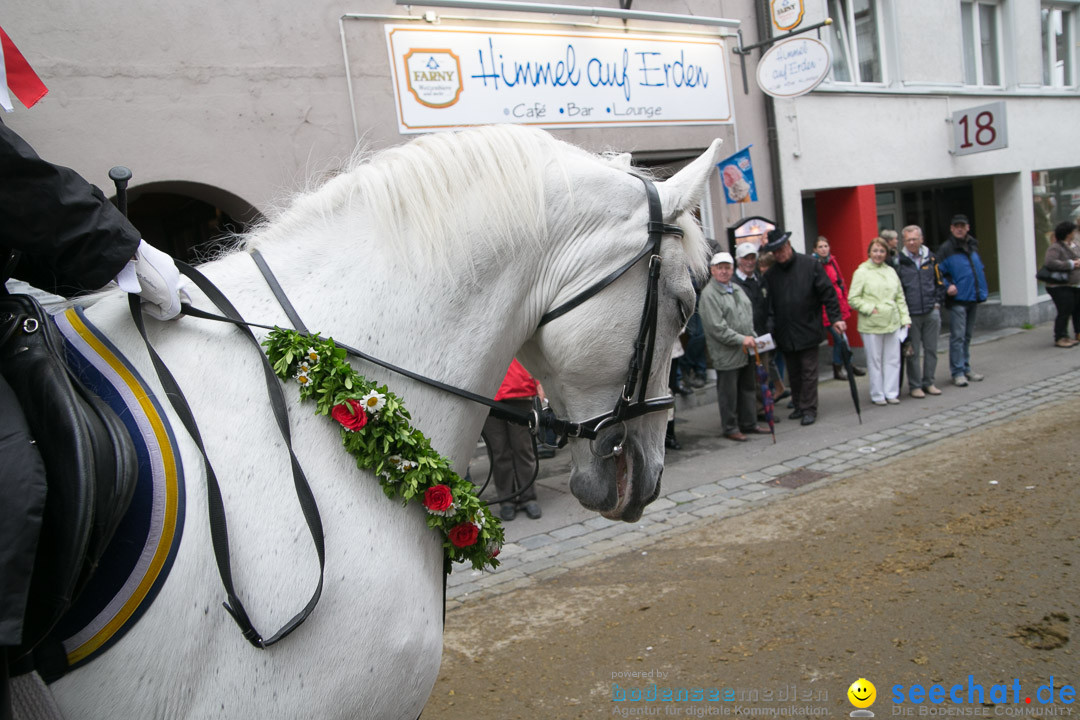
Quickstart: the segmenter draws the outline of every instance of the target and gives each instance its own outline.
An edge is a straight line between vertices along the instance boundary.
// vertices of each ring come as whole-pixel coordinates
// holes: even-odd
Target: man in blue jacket
[[[970,344],[975,324],[977,304],[987,301],[988,290],[983,263],[978,253],[978,241],[970,235],[968,218],[961,213],[952,218],[950,231],[951,235],[938,250],[939,266],[946,288],[945,304],[949,311],[950,323],[950,369],[953,384],[960,387],[967,386],[969,381],[982,381],[984,376],[973,371],[970,364]]]

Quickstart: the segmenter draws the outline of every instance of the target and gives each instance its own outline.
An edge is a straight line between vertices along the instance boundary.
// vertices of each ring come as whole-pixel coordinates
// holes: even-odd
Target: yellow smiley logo
[[[876,688],[872,683],[864,678],[860,678],[850,685],[847,692],[848,698],[852,705],[861,709],[870,707],[876,699]]]

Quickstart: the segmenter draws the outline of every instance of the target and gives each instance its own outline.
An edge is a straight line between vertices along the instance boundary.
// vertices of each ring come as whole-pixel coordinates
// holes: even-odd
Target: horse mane
[[[505,124],[429,134],[374,153],[360,148],[343,171],[315,189],[297,194],[286,207],[242,238],[248,249],[276,240],[296,244],[306,238],[327,238],[341,233],[341,217],[353,210],[366,212],[372,225],[350,233],[356,238],[377,231],[377,241],[407,262],[439,267],[453,274],[472,273],[481,258],[504,255],[512,249],[493,241],[500,237],[512,237],[521,242],[540,243],[546,236],[544,173],[552,163],[566,178],[566,188],[572,199],[573,188],[562,161],[573,156],[636,175],[650,176],[647,170],[629,167],[629,155],[611,153],[593,154],[532,127]],[[700,254],[689,250],[697,243],[686,242],[689,257]]]
[[[538,243],[545,234],[543,173],[548,163],[570,153],[588,154],[539,130],[513,125],[501,125],[425,135],[404,144],[372,153],[363,148],[356,152],[343,171],[316,189],[296,195],[286,207],[244,239],[248,248],[279,238],[292,243],[303,237],[326,237],[328,227],[339,231],[342,214],[362,209],[371,220],[366,232],[377,232],[380,245],[396,250],[411,263],[439,264],[458,274],[466,268],[452,264],[477,252],[477,239],[509,236]],[[497,253],[506,249],[491,245],[480,250]],[[357,229],[356,236],[362,236],[366,229]]]

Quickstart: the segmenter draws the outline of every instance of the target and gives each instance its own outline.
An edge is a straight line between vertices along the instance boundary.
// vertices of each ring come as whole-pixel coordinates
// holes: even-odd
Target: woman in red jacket
[[[851,311],[848,301],[848,292],[843,280],[839,265],[835,258],[831,256],[829,241],[823,236],[819,236],[814,248],[814,256],[823,266],[835,289],[841,310],[841,319],[846,323],[851,315]],[[835,339],[835,335],[830,329],[830,334],[834,334],[833,351],[833,370],[835,379],[846,380],[847,376],[843,366],[840,345]],[[865,375],[865,368],[852,365],[854,375],[860,376]],[[823,308],[823,322],[826,329],[830,328],[829,320]]]
[[[531,519],[540,519],[542,512],[537,500],[534,477],[537,470],[533,436],[528,428],[489,415],[484,426],[483,434],[491,451],[493,478],[499,498],[509,498],[500,505],[500,518],[505,521],[513,521],[520,506]],[[541,391],[538,384],[518,361],[514,358],[494,399],[525,411],[532,411],[534,398],[538,397]],[[521,493],[510,499],[514,493]]]

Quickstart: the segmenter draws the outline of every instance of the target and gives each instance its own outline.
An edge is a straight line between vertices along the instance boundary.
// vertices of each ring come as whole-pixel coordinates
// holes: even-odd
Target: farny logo
[[[987,687],[975,681],[974,675],[969,675],[966,681],[950,685],[936,684],[926,687],[920,684],[908,686],[897,684],[891,687],[892,715],[909,716],[953,716],[976,717],[1005,716],[1071,716],[1077,690],[1071,685],[1055,686],[1053,675],[1047,683],[1039,685],[1033,693],[1024,690],[1020,679],[1014,679],[1010,682],[994,684]]]
[[[419,103],[430,108],[445,108],[454,105],[458,100],[463,89],[459,57],[448,49],[433,49],[413,48],[403,56],[408,89]]]

